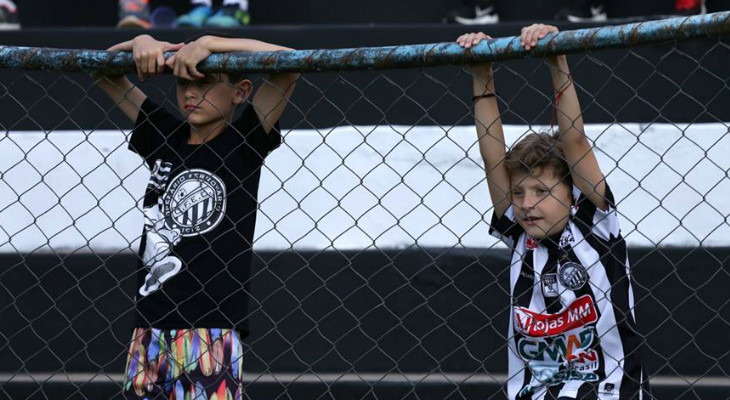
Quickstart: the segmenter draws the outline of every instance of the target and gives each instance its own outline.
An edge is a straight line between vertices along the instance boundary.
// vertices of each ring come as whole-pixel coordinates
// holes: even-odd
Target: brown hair
[[[543,133],[531,133],[527,135],[518,142],[506,153],[505,160],[505,165],[510,175],[516,172],[523,172],[529,174],[547,169],[551,170],[555,177],[559,179],[571,188],[573,184],[569,166],[566,160],[563,150],[561,142],[557,134]]]

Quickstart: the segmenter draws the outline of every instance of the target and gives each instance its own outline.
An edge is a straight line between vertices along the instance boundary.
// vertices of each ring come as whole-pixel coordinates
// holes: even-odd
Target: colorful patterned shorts
[[[206,328],[175,330],[163,330],[152,328],[135,328],[128,355],[123,392],[125,399],[159,399],[182,400],[186,399],[211,400],[237,400],[242,398],[242,345],[238,334],[235,330]]]

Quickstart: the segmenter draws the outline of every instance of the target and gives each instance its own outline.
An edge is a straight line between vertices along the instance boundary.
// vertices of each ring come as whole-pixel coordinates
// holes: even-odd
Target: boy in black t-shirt
[[[99,85],[135,124],[128,147],[144,158],[152,173],[144,198],[145,223],[139,253],[135,327],[128,358],[124,392],[125,398],[212,398],[241,398],[241,341],[247,334],[247,282],[249,278],[252,242],[256,217],[258,185],[264,158],[282,142],[277,122],[287,103],[299,74],[269,74],[239,119],[232,120],[237,106],[247,101],[253,90],[251,82],[238,74],[201,74],[195,66],[213,52],[246,51],[277,51],[290,49],[253,40],[204,36],[185,45],[158,41],[146,34],[111,47],[109,51],[133,51],[139,79],[155,76],[169,66],[177,78],[177,105],[184,118],[178,118],[152,102],[124,76],[101,78]],[[176,50],[176,54],[165,61],[163,52]]]

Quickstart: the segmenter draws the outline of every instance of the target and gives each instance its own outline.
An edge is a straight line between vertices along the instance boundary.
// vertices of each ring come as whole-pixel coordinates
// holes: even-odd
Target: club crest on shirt
[[[225,213],[226,203],[226,190],[224,182],[217,175],[202,169],[190,169],[182,172],[171,180],[162,199],[164,213],[166,221],[165,225],[171,229],[179,230],[183,236],[193,236],[205,233],[215,228],[221,221]]]
[[[588,273],[583,265],[570,261],[560,265],[558,269],[558,278],[561,284],[566,288],[570,290],[577,290],[583,287],[588,280]]]
[[[541,277],[543,295],[546,297],[555,297],[559,296],[558,282],[557,275],[558,274],[552,273],[548,274],[543,274]]]
[[[530,236],[528,236],[526,240],[526,246],[527,250],[534,250],[538,248],[538,240]]]

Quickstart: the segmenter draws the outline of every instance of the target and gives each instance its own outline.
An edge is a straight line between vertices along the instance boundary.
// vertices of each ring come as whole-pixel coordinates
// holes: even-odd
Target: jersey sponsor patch
[[[575,381],[594,382],[599,380],[598,372],[600,365],[599,353],[594,349],[597,339],[593,325],[572,330],[553,337],[522,337],[517,344],[517,352],[531,372],[532,377],[529,384],[524,387],[521,392],[525,394],[533,392],[540,387],[557,385],[567,381]]]
[[[592,298],[588,295],[583,295],[571,303],[564,311],[554,314],[542,314],[535,312],[523,307],[514,307],[514,320],[515,330],[527,336],[538,337],[546,337],[559,335],[569,331],[597,321],[598,317]]]
[[[530,364],[548,366],[570,363],[572,369],[583,373],[593,371],[597,368],[598,356],[592,346],[596,340],[594,327],[584,327],[550,338],[524,337],[518,341],[517,351],[521,358]]]
[[[594,372],[583,373],[573,369],[567,369],[554,366],[531,364],[528,366],[533,376],[529,384],[525,385],[521,390],[518,397],[528,396],[544,386],[551,386],[561,384],[567,381],[598,382],[599,376]]]

